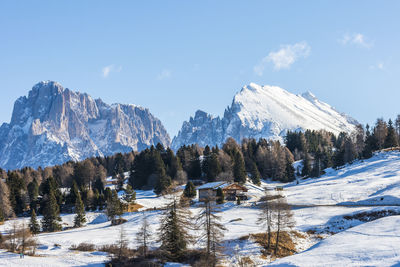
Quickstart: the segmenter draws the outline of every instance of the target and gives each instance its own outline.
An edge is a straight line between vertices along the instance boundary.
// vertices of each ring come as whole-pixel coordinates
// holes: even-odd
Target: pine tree
[[[30,230],[33,235],[35,235],[39,233],[40,231],[40,226],[37,220],[36,213],[34,209],[32,209],[30,222],[29,227]]]
[[[305,151],[305,156],[303,160],[303,166],[301,174],[303,177],[306,176],[310,175],[311,171],[311,166],[310,157],[308,153],[306,152]]]
[[[219,204],[223,204],[225,199],[224,198],[224,194],[222,189],[220,188],[222,187],[218,187],[216,193],[216,203]]]
[[[393,123],[391,119],[389,119],[387,133],[384,144],[385,149],[386,148],[397,147],[398,145],[398,139],[396,131],[393,125]]]
[[[368,124],[366,126],[366,133],[365,144],[363,152],[363,158],[368,158],[372,157],[373,153],[373,151],[377,149],[376,141],[373,135],[372,136],[369,130],[369,128],[370,128]]]
[[[67,198],[68,202],[70,205],[74,205],[76,202],[78,194],[80,194],[78,186],[75,180],[74,181],[73,179],[72,184],[69,194]]]
[[[109,219],[111,220],[115,219],[116,216],[118,216],[122,215],[122,210],[121,203],[118,197],[116,190],[113,190],[112,192],[112,196],[108,199],[107,200],[107,208],[106,212]]]
[[[76,215],[74,219],[74,227],[81,227],[86,221],[84,206],[84,205],[79,192],[78,193],[77,197],[76,195],[75,209],[75,213]]]
[[[251,173],[250,171],[251,175],[251,179],[254,184],[259,185],[260,185],[261,181],[261,176],[256,163],[253,160],[252,164]]]
[[[194,198],[196,195],[196,189],[194,185],[190,180],[186,185],[184,190],[183,195],[187,198]]]
[[[217,156],[215,153],[211,153],[209,149],[208,148],[208,152],[205,152],[204,155],[203,164],[202,168],[207,180],[207,182],[215,182],[218,175],[221,171],[221,167],[218,160]]]
[[[129,184],[126,187],[124,196],[123,197],[124,201],[129,204],[134,202],[136,199],[136,193]]]
[[[188,244],[191,242],[192,238],[188,233],[188,229],[191,225],[190,220],[190,215],[189,210],[184,210],[178,206],[178,202],[175,198],[168,206],[166,210],[163,215],[160,226],[159,231],[159,242],[161,242],[161,246],[160,249],[166,259],[173,261],[178,261],[183,258],[187,248]]]
[[[202,174],[200,157],[199,153],[196,151],[190,162],[190,169],[188,173],[189,177],[192,179],[200,179]]]
[[[244,161],[242,156],[240,152],[238,150],[234,155],[234,168],[233,166],[234,181],[240,183],[245,183],[246,181],[246,174]]]
[[[36,209],[37,201],[39,193],[39,186],[35,177],[27,186],[30,203],[30,208],[32,209]]]
[[[43,231],[48,232],[52,232],[56,231],[61,230],[61,225],[57,222],[62,220],[59,216],[59,207],[55,196],[53,191],[50,191],[49,194],[45,195],[44,200],[42,203],[44,203],[44,207],[42,212],[43,214],[42,225]]]
[[[154,191],[158,195],[163,193],[170,187],[171,183],[171,179],[166,173],[165,166],[163,162],[159,153],[155,153],[154,158],[154,164],[153,169],[154,167],[154,173],[153,173],[156,177],[157,179]]]

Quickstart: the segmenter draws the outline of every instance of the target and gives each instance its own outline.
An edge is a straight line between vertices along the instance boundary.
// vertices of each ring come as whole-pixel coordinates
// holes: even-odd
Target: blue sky
[[[0,121],[9,123],[14,102],[18,96],[26,95],[35,83],[42,80],[54,80],[71,89],[85,92],[108,103],[131,103],[148,107],[153,114],[160,118],[173,137],[184,122],[199,108],[215,115],[222,115],[224,110],[231,102],[234,95],[242,86],[251,82],[280,86],[293,93],[312,92],[320,99],[349,114],[364,124],[374,122],[377,117],[393,118],[399,113],[400,91],[400,28],[400,1],[289,1],[229,1],[0,1],[0,90],[1,94]]]

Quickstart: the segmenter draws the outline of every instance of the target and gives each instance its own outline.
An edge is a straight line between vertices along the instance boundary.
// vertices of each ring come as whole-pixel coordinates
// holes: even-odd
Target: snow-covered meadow
[[[271,263],[261,253],[262,248],[250,238],[239,240],[242,236],[264,232],[257,222],[259,211],[256,204],[264,193],[264,187],[271,188],[278,186],[282,187],[289,203],[295,205],[293,209],[296,230],[304,233],[311,230],[324,239],[320,239],[315,236],[306,234],[306,238],[296,241],[298,254],[277,260],[273,264],[284,266],[308,266],[335,265],[339,262],[347,266],[371,265],[386,266],[400,263],[400,216],[393,216],[382,218],[370,222],[354,217],[358,214],[388,211],[400,214],[400,152],[377,153],[373,158],[346,166],[339,170],[328,169],[325,175],[317,179],[308,179],[286,184],[263,181],[261,187],[247,183],[249,199],[240,205],[233,202],[226,202],[221,207],[221,221],[227,229],[225,236],[226,256],[221,262],[227,266],[234,266],[238,255],[249,256],[258,267]],[[37,235],[36,239],[40,244],[35,257],[26,256],[22,259],[16,254],[9,253],[4,251],[0,252],[0,266],[102,266],[109,256],[104,252],[79,252],[70,250],[71,245],[77,245],[84,242],[100,245],[113,244],[117,239],[122,226],[111,226],[105,215],[99,212],[87,212],[88,223],[83,227],[54,233],[45,233]],[[122,216],[128,221],[122,225],[129,242],[129,247],[136,248],[135,235],[139,228],[142,216],[146,215],[155,237],[162,211],[158,209],[164,207],[171,199],[167,196],[158,197],[152,191],[137,191],[137,203],[143,205],[144,212],[127,213]],[[64,226],[72,226],[74,214],[63,214],[62,218]],[[0,231],[4,234],[12,225],[13,219],[0,226]],[[199,205],[194,204],[190,209],[194,215],[199,211]],[[151,244],[154,247],[158,245],[154,237]],[[24,219],[19,218],[15,220],[20,222]]]

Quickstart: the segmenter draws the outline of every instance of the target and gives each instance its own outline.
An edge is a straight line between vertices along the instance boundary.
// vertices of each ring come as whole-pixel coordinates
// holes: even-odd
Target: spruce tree
[[[370,129],[370,127],[367,123],[366,128],[366,134],[364,149],[362,153],[363,153],[363,158],[368,158],[372,157],[373,153],[373,151],[377,150],[377,142],[373,135],[371,133],[369,129]]]
[[[30,202],[30,208],[32,209],[36,209],[38,196],[39,194],[39,186],[35,177],[32,182],[29,183],[27,187],[28,191],[29,198]]]
[[[122,215],[122,208],[121,203],[118,197],[116,190],[113,190],[112,193],[111,197],[108,199],[107,200],[107,210],[106,210],[108,218],[111,220],[115,219],[116,216],[118,216]]]
[[[129,184],[126,187],[125,191],[125,195],[123,197],[124,201],[125,201],[129,204],[134,202],[136,199],[136,193]]]
[[[72,184],[69,194],[67,198],[68,202],[70,205],[74,205],[75,204],[77,199],[77,195],[80,194],[78,186],[75,180],[74,181],[73,179]]]
[[[234,165],[233,167],[234,181],[240,183],[245,183],[246,181],[246,174],[244,161],[242,156],[240,152],[238,151],[237,150],[234,154]]]
[[[303,160],[303,166],[301,174],[303,177],[306,176],[310,175],[311,171],[311,166],[310,157],[308,153],[306,151],[305,156]]]
[[[165,166],[158,152],[154,156],[154,167],[153,165],[154,170],[153,174],[157,177],[156,186],[155,184],[154,192],[159,195],[163,193],[170,187],[171,183],[171,179],[166,173]]]
[[[52,232],[56,231],[61,230],[61,225],[57,222],[62,220],[59,216],[59,207],[55,196],[53,191],[50,191],[49,194],[45,195],[45,196],[42,203],[44,204],[43,211],[42,210],[43,215],[42,224],[43,231],[48,232]]]
[[[86,221],[84,206],[80,193],[78,191],[78,195],[76,196],[75,209],[75,213],[76,215],[74,219],[74,227],[81,227]]]
[[[175,198],[168,206],[166,210],[163,215],[160,226],[159,231],[159,242],[161,242],[160,250],[162,251],[163,255],[167,260],[176,261],[181,260],[184,256],[188,245],[191,241],[192,237],[188,233],[188,229],[191,224],[191,220],[189,210],[185,210],[178,206],[178,202]]]
[[[384,147],[386,148],[397,147],[398,145],[398,139],[396,131],[394,127],[391,119],[389,119],[387,133],[385,140]]]
[[[40,226],[37,220],[36,213],[34,209],[32,209],[30,221],[29,228],[32,234],[35,235],[39,233],[40,231]]]
[[[194,185],[190,180],[186,185],[184,190],[183,195],[188,198],[193,198],[195,197],[197,193],[196,194],[196,189]]]
[[[261,176],[256,163],[253,160],[251,167],[251,179],[254,184],[259,185],[260,185],[261,181]]]

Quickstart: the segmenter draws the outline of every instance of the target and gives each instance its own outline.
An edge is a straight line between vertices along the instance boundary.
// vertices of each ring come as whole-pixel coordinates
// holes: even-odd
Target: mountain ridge
[[[266,138],[282,140],[285,133],[289,130],[296,131],[310,129],[315,130],[324,129],[339,135],[340,131],[351,132],[358,123],[356,120],[345,114],[339,112],[328,104],[319,100],[310,92],[306,92],[300,95],[296,95],[276,86],[261,86],[254,83],[250,83],[237,92],[233,98],[231,105],[225,109],[223,117],[215,117],[203,111],[196,111],[195,116],[184,122],[181,129],[172,141],[172,147],[176,149],[185,144],[187,145],[196,143],[202,146],[209,145],[221,145],[228,137],[232,137],[239,142],[244,138]],[[212,134],[207,134],[208,130]]]
[[[42,81],[33,86],[27,96],[19,97],[15,102],[10,123],[3,123],[0,128],[0,167],[8,169],[20,168],[26,166],[36,167],[60,164],[69,160],[80,160],[93,156],[102,156],[109,155],[119,152],[128,152],[132,150],[141,150],[151,145],[155,145],[159,142],[166,146],[170,145],[170,138],[161,121],[152,115],[148,109],[136,105],[115,103],[111,105],[104,103],[100,98],[94,99],[88,94],[73,91],[54,81]]]

